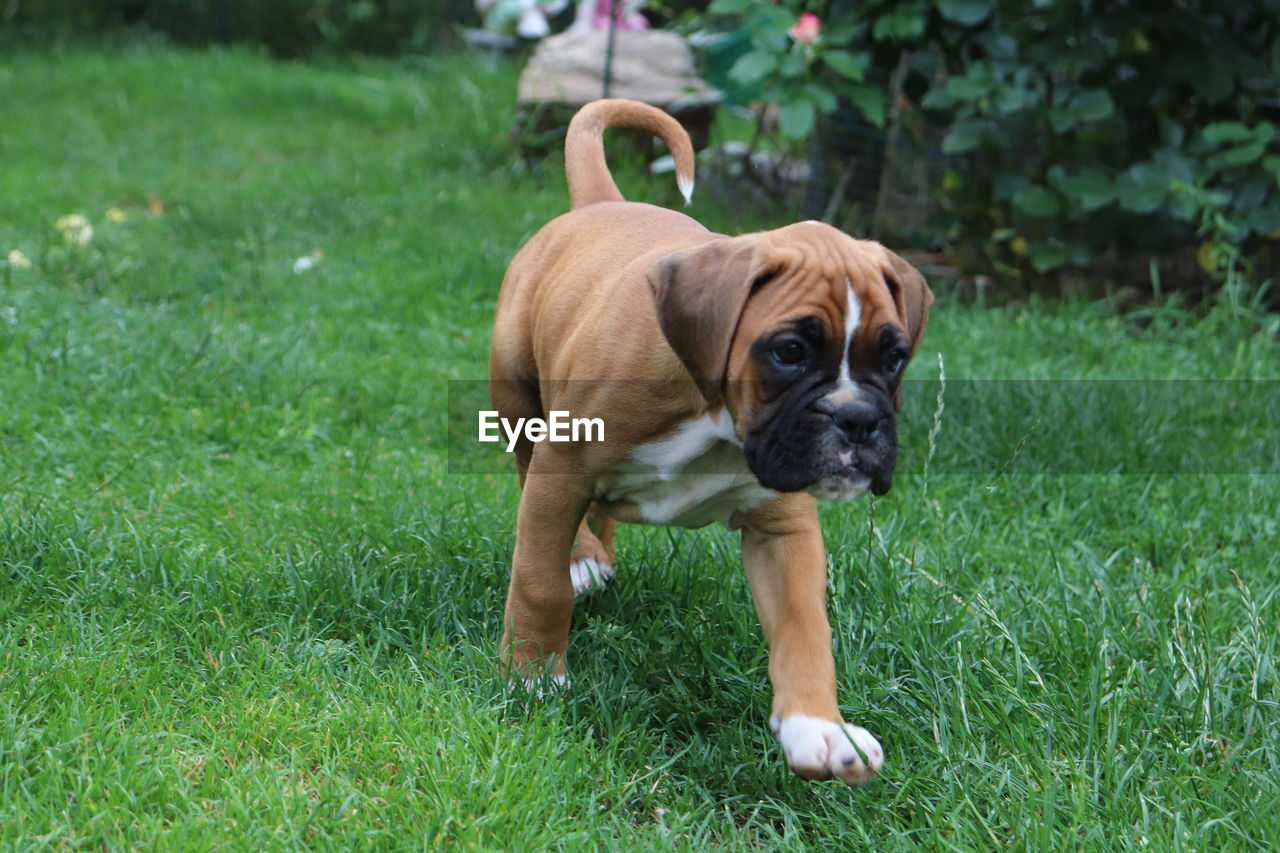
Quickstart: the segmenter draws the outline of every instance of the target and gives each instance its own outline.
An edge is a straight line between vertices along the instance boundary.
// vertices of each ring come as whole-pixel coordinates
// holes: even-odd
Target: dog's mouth
[[[870,465],[858,459],[854,448],[837,452],[835,461],[839,468],[822,476],[804,491],[822,500],[845,501],[857,498],[869,491],[878,496],[886,494],[892,486],[893,464]]]
[[[849,501],[869,491],[878,496],[890,491],[897,455],[896,437],[889,436],[870,444],[851,445],[841,437],[824,430],[747,443],[744,449],[749,467],[763,486],[781,492],[804,492],[823,500]]]
[[[826,401],[832,387],[819,385],[795,395],[752,424],[745,437],[744,448],[747,464],[762,486],[779,492],[804,492],[824,500],[850,500],[868,492],[881,496],[890,490],[898,453],[896,420],[887,395],[863,388],[852,401],[833,405]]]
[[[854,461],[852,451],[845,451],[838,456],[843,466],[840,470],[822,477],[803,491],[821,500],[846,501],[860,497],[873,487],[874,478],[869,474],[859,469]]]

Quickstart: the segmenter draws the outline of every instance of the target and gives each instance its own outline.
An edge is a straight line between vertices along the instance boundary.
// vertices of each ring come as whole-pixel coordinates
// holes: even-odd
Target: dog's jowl
[[[618,522],[696,526],[719,522],[741,532],[742,558],[769,648],[773,699],[770,723],[791,768],[802,777],[864,783],[883,766],[881,744],[865,729],[843,722],[837,702],[831,634],[825,607],[826,560],[815,500],[843,500],[890,490],[898,451],[895,419],[903,370],[924,335],[932,294],[919,273],[891,251],[815,221],[737,237],[712,233],[684,214],[623,200],[605,164],[601,134],[610,126],[638,127],[664,139],[675,157],[678,185],[687,198],[693,187],[694,154],[685,130],[661,110],[626,100],[601,100],[583,107],[569,127],[565,155],[572,210],[545,225],[514,258],[501,285],[491,352],[491,395],[496,417],[507,423],[532,422],[558,411],[602,420],[601,440],[557,443],[516,435],[513,450],[522,487],[501,652],[513,675],[534,682],[565,679],[568,635],[574,596],[615,576],[613,534]]]

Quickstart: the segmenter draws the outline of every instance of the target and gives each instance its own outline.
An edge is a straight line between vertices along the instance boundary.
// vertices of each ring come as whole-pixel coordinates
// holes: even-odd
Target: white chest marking
[[[847,302],[845,316],[845,337],[839,372],[839,379],[842,384],[852,384],[849,365],[850,353],[850,347],[860,321],[860,306],[850,284],[846,283]]]
[[[643,519],[650,523],[697,528],[716,521],[725,523],[734,512],[753,509],[775,496],[775,492],[761,486],[747,466],[742,447],[727,411],[683,423],[676,432],[664,439],[636,447],[628,464],[605,496],[608,501],[628,501],[635,505]]]

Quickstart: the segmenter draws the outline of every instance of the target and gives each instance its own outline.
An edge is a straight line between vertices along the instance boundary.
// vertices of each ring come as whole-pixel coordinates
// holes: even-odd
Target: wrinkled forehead
[[[876,331],[887,324],[900,324],[897,307],[887,279],[891,268],[886,251],[877,243],[856,240],[831,227],[817,223],[800,223],[771,233],[773,248],[781,269],[776,287],[764,288],[761,308],[776,322],[810,315],[820,318],[830,335],[862,330]]]

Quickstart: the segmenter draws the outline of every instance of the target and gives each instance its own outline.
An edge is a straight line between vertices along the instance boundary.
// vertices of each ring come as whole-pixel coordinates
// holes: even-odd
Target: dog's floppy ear
[[[892,293],[900,315],[905,323],[907,336],[912,354],[916,352],[927,328],[929,310],[934,301],[934,296],[920,272],[898,255],[886,249],[890,269],[886,271],[886,281]]]
[[[646,276],[654,297],[657,316],[663,334],[708,401],[713,402],[722,395],[732,342],[743,310],[755,284],[768,272],[762,260],[763,253],[755,241],[747,238],[723,238],[694,248],[677,251],[662,257],[648,270]]]
[[[889,267],[885,272],[885,278],[893,296],[899,314],[904,324],[912,356],[916,352],[927,328],[929,310],[934,301],[933,294],[921,273],[898,255],[886,249]],[[893,404],[896,411],[901,410],[901,384],[893,392]]]

